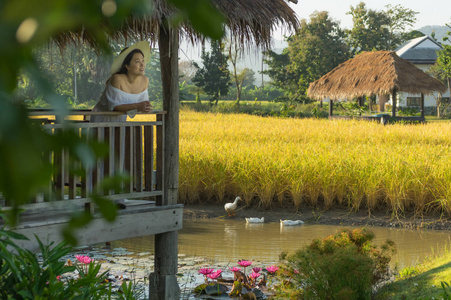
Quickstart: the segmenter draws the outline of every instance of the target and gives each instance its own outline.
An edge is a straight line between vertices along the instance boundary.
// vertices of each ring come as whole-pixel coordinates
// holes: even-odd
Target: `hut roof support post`
[[[331,99],[329,99],[329,118],[332,117],[333,113],[333,100]]]
[[[397,92],[396,87],[394,90],[393,88],[392,95],[392,115],[390,116],[395,117],[396,115],[397,98]]]
[[[423,122],[424,120],[424,93],[421,93],[420,108],[420,115]]]
[[[164,131],[163,168],[163,197],[157,201],[157,205],[168,205],[177,204],[179,167],[179,110],[178,67],[178,33],[177,29],[171,28],[167,25],[167,21],[160,24],[159,37],[159,44],[161,71],[163,90],[163,110],[167,112],[165,119],[163,131]],[[161,300],[180,299],[180,290],[176,279],[178,260],[178,231],[173,231],[155,235],[155,271],[149,275],[149,299]]]

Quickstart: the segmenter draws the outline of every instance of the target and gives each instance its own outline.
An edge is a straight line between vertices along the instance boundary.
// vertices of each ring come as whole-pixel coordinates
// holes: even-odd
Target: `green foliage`
[[[393,6],[389,4],[386,6],[386,10],[379,11],[368,9],[363,1],[354,7],[352,5],[349,13],[353,19],[353,28],[348,32],[349,36],[350,45],[355,52],[381,50],[393,50],[407,40],[408,36],[406,28],[413,26],[417,20],[416,17],[417,12],[399,5]]]
[[[401,270],[397,276],[397,279],[403,279],[410,278],[419,274],[420,272],[419,268],[416,266],[412,266],[414,267],[407,267]]]
[[[222,25],[225,21],[225,18],[220,11],[215,8],[209,0],[192,0],[188,1],[184,0],[167,0],[182,11],[172,19],[174,22],[181,21],[187,18],[196,31],[200,32],[213,39],[219,40],[225,33]]]
[[[446,82],[448,86],[448,89],[451,90],[451,45],[443,45],[443,49],[437,52],[438,56],[434,66],[433,65],[433,70],[435,70],[438,76],[437,77],[441,79],[442,79],[442,81]]]
[[[451,288],[449,284],[447,282],[443,281],[442,280],[441,285],[443,292],[443,299],[447,299],[447,300],[451,299]]]
[[[46,134],[38,123],[33,123],[28,117],[25,105],[16,103],[17,97],[26,99],[28,94],[35,95],[29,100],[33,106],[40,106],[43,99],[63,117],[66,112],[66,97],[73,94],[70,80],[62,84],[56,91],[52,83],[62,79],[56,76],[66,72],[71,78],[76,76],[84,84],[91,84],[90,78],[101,75],[102,71],[91,67],[96,64],[94,56],[90,54],[82,57],[75,53],[78,49],[72,48],[76,68],[82,66],[86,73],[78,73],[68,66],[50,63],[53,57],[43,53],[40,59],[33,51],[53,39],[57,42],[72,40],[72,36],[68,35],[68,31],[84,33],[101,54],[112,54],[108,36],[123,25],[124,21],[132,15],[138,18],[151,12],[148,0],[116,0],[116,9],[114,14],[104,14],[102,8],[104,0],[70,0],[62,2],[58,0],[6,0],[0,2],[0,37],[2,41],[0,52],[2,59],[0,69],[0,193],[11,202],[12,207],[11,214],[8,219],[13,224],[17,221],[16,216],[19,211],[19,207],[47,188],[51,180],[53,169],[47,159],[51,153],[65,150],[69,151],[71,156],[85,168],[94,163],[96,158],[102,156],[101,146],[86,142],[74,133],[63,131],[54,135]],[[194,0],[188,1],[170,0],[180,11],[180,15],[184,19],[188,18],[196,29],[208,36],[219,39],[222,34],[222,15],[206,0]],[[91,217],[85,214],[74,217],[70,224],[76,227],[87,223]],[[65,231],[65,236],[73,241],[73,229]],[[51,68],[56,74],[47,74],[39,67]],[[104,215],[111,219],[112,214],[105,208]],[[18,94],[12,95],[19,86]]]
[[[282,282],[281,293],[287,293],[287,289],[298,290],[302,288],[303,296],[308,299],[371,299],[372,286],[379,281],[386,279],[389,269],[390,256],[395,250],[393,242],[389,241],[382,245],[380,250],[373,246],[372,241],[375,235],[370,231],[364,228],[353,230],[343,230],[336,235],[314,240],[311,244],[292,254],[287,257],[287,270],[297,270],[291,274],[293,279],[287,284]]]
[[[419,116],[420,114],[418,109],[410,107],[403,107],[398,111],[398,115],[401,116]]]
[[[211,53],[207,52],[203,49],[201,57],[203,66],[201,68],[197,63],[193,63],[198,70],[192,80],[196,86],[202,88],[208,95],[212,96],[212,101],[216,101],[217,105],[220,95],[226,95],[231,84],[230,80],[230,76],[227,63],[228,61],[228,56],[223,53],[224,48],[221,42],[213,40],[211,44]]]
[[[159,53],[159,49],[152,49],[151,53],[150,62],[146,67],[146,74],[148,75],[149,81],[148,92],[149,90],[149,100],[153,102],[162,102],[162,88],[161,69]]]
[[[327,12],[323,11],[312,14],[309,22],[302,20],[300,28],[295,34],[287,39],[288,43],[288,48],[284,49],[283,54],[277,54],[271,51],[266,53],[268,68],[264,73],[268,74],[272,80],[272,84],[284,90],[287,97],[292,101],[301,101],[305,103],[308,99],[306,93],[310,83],[316,80],[350,57],[349,49],[344,40],[345,36],[338,23],[331,20]]]
[[[131,283],[127,285],[124,281],[119,291],[112,291],[107,279],[107,271],[100,273],[101,264],[92,261],[88,264],[76,263],[75,267],[67,264],[63,257],[74,250],[63,242],[53,247],[53,242],[46,246],[36,237],[40,250],[40,255],[19,247],[12,239],[23,240],[27,238],[11,231],[0,229],[0,299],[7,299],[130,299],[139,299],[142,292]],[[76,269],[78,273],[78,278],[69,277]]]

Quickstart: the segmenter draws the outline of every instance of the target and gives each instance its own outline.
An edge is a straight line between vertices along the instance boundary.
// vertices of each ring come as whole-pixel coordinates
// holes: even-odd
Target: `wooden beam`
[[[163,185],[164,189],[162,205],[177,204],[179,167],[179,100],[178,55],[179,42],[178,41],[178,31],[169,27],[166,21],[160,24],[159,37],[159,48],[161,68],[161,72],[163,89],[163,110],[167,112],[165,119],[164,126],[165,145],[164,150],[164,165],[163,167],[164,181]]]
[[[163,20],[160,24],[159,37],[159,43],[161,71],[163,90],[163,108],[167,113],[163,123],[163,150],[162,157],[163,165],[162,172],[157,176],[162,176],[163,182],[162,184],[163,194],[162,200],[157,198],[157,205],[175,205],[178,200],[179,152],[179,106],[178,63],[178,49],[179,45],[177,29],[169,27],[167,20]],[[180,299],[180,289],[177,283],[178,245],[178,237],[177,233],[166,232],[155,235],[155,262],[154,273],[150,274],[149,279],[149,299],[156,299],[160,300],[171,299]]]
[[[128,238],[158,234],[180,230],[182,228],[183,212],[183,205],[179,205],[159,207],[147,202],[148,204],[131,206],[127,205],[126,209],[122,210],[117,210],[119,214],[114,222],[110,223],[104,220],[100,215],[96,215],[93,221],[88,225],[78,230],[76,236],[80,245],[87,245]],[[44,244],[51,241],[58,243],[62,241],[61,231],[67,224],[68,216],[59,218],[54,216],[46,219],[43,215],[40,220],[22,223],[13,230],[17,233],[22,234],[29,238],[29,240],[17,240],[16,242],[20,247],[34,251],[39,251],[39,246],[34,236],[35,233]]]
[[[143,190],[143,130],[141,126],[134,127],[135,140],[135,144],[134,148],[135,152],[135,158],[134,156],[135,161],[134,166],[135,164],[135,186],[136,192],[142,192]]]
[[[152,180],[154,164],[154,146],[153,142],[154,138],[154,130],[153,126],[144,126],[144,163],[145,161],[144,170],[144,187],[148,192],[153,190],[152,184]]]

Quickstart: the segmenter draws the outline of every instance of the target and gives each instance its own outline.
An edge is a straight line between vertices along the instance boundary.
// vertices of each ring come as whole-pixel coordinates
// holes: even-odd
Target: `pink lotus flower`
[[[230,270],[230,271],[234,272],[238,272],[241,271],[241,268],[235,267],[229,268]]]
[[[273,265],[269,266],[265,269],[268,271],[268,272],[272,274],[276,272],[279,268],[277,266]]]
[[[199,273],[204,275],[206,276],[212,273],[213,273],[214,269],[210,268],[201,268],[199,271]]]
[[[257,272],[254,272],[249,275],[249,276],[253,278],[254,280],[259,277],[261,276],[261,274]]]
[[[222,270],[220,269],[207,275],[208,278],[212,279],[216,279],[220,277],[222,272]]]
[[[89,256],[79,255],[75,255],[75,257],[80,263],[85,264],[89,264],[92,260]]]
[[[246,267],[250,266],[252,263],[251,261],[241,260],[239,260],[238,263],[239,265],[245,268]]]
[[[259,273],[262,269],[259,267],[255,267],[251,269],[256,273]]]

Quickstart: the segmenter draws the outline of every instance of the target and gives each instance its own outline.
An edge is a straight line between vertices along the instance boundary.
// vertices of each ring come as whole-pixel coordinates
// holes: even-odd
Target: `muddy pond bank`
[[[396,216],[386,211],[372,211],[371,214],[367,211],[361,210],[357,212],[352,212],[342,208],[334,208],[330,210],[319,210],[308,208],[297,210],[292,207],[280,207],[275,205],[271,209],[267,210],[256,208],[241,207],[237,208],[235,217],[228,217],[223,205],[212,204],[198,205],[189,204],[184,207],[183,218],[187,220],[200,219],[234,219],[238,220],[246,218],[259,218],[264,217],[266,222],[278,222],[282,219],[299,220],[303,220],[306,224],[317,225],[359,226],[371,226],[397,228],[416,229],[451,230],[451,218],[437,213],[431,213],[427,215],[415,214],[411,212]]]

